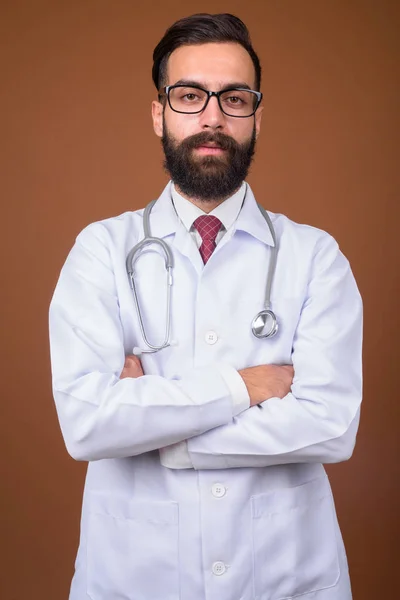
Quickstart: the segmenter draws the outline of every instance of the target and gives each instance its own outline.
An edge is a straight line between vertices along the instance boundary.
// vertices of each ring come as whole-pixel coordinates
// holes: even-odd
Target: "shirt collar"
[[[206,213],[200,208],[184,198],[176,189],[173,183],[171,189],[172,200],[178,216],[187,230],[190,231],[195,220],[202,215],[209,214],[218,218],[221,222],[225,230],[229,230],[236,220],[238,216],[242,206],[246,191],[246,185],[244,181],[238,191],[219,205],[209,213]]]
[[[239,202],[240,193],[243,189],[244,197],[240,201],[239,212],[234,219],[234,230],[244,231],[263,242],[271,246],[275,245],[267,223],[261,214],[250,186],[245,182],[238,192],[231,197],[228,201],[233,199],[233,203]],[[150,220],[150,229],[153,236],[163,238],[177,232],[179,225],[183,228],[183,221],[177,218],[177,212],[172,201],[172,189],[173,185],[171,180],[165,188],[151,211]],[[211,214],[215,214],[224,224],[230,226],[224,215],[220,216],[216,211],[223,208],[226,201],[213,210]],[[200,213],[196,213],[196,215],[192,221],[203,212],[199,209]],[[197,208],[187,201],[183,199],[185,203]],[[270,214],[272,221],[274,216]],[[235,200],[236,194],[239,194]]]

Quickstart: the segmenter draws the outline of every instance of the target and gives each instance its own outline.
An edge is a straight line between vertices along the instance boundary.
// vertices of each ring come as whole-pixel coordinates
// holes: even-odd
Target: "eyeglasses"
[[[170,108],[175,112],[185,114],[196,114],[202,112],[207,106],[209,101],[212,96],[216,96],[221,111],[228,116],[240,118],[245,118],[253,116],[260,105],[262,98],[262,93],[244,88],[233,88],[227,89],[217,92],[207,90],[197,86],[189,86],[182,84],[177,84],[164,87],[160,92],[159,97],[164,93],[167,97]]]

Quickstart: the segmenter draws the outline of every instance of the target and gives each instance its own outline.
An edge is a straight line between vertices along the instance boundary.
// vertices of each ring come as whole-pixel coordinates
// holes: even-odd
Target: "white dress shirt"
[[[183,225],[191,234],[196,245],[199,249],[203,240],[194,225],[194,221],[201,215],[210,214],[221,220],[222,226],[216,237],[216,245],[220,242],[224,235],[233,227],[242,207],[246,191],[246,183],[243,183],[237,192],[219,205],[209,213],[205,212],[178,193],[174,185],[171,186],[172,201],[178,217]],[[160,449],[160,461],[163,466],[176,469],[193,468],[193,464],[188,451],[186,440]],[[250,398],[245,384],[241,376],[230,369],[225,369],[223,364],[218,364],[219,368],[232,397],[234,404],[247,409],[250,405]]]
[[[218,233],[215,239],[217,246],[227,231],[232,228],[240,212],[246,192],[246,183],[243,183],[237,192],[220,204],[209,213],[206,213],[197,206],[186,199],[178,193],[174,185],[171,186],[171,193],[174,207],[179,218],[185,227],[192,235],[199,249],[202,239],[199,233],[193,226],[194,221],[200,216],[207,214],[213,215],[221,221],[222,225],[221,229]]]

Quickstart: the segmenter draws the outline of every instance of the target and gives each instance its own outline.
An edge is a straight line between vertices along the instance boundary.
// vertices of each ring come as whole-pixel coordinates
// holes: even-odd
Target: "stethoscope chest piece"
[[[255,337],[260,338],[271,338],[277,333],[278,329],[278,325],[276,317],[273,311],[266,309],[259,312],[253,320],[252,323],[252,331]]]

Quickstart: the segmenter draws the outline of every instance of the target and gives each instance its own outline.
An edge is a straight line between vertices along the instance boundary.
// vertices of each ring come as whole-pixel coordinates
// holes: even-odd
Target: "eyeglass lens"
[[[254,92],[245,90],[229,90],[222,93],[219,98],[221,107],[224,113],[230,116],[234,116],[245,117],[253,114],[257,103],[257,96]],[[176,87],[169,90],[169,101],[173,110],[184,113],[196,113],[201,111],[204,107],[208,99],[208,95],[205,91],[191,87]]]

